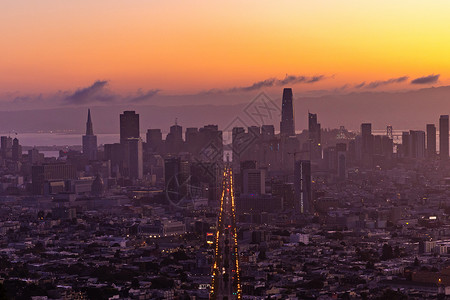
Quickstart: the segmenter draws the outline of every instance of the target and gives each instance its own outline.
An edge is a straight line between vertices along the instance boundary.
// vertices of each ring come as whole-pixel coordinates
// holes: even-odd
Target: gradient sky
[[[154,90],[167,95],[193,94],[214,89],[228,90],[234,87],[244,87],[269,78],[283,79],[287,74],[298,76],[325,76],[319,82],[295,85],[296,91],[345,89],[350,92],[360,83],[388,81],[375,88],[382,90],[400,90],[432,86],[428,85],[410,85],[413,79],[434,74],[441,74],[435,86],[449,84],[450,58],[450,1],[342,1],[161,1],[139,0],[132,1],[96,0],[42,0],[38,1],[2,0],[0,4],[0,95],[49,94],[59,91],[75,91],[92,85],[97,81],[108,81],[108,88],[123,94]],[[387,81],[407,75],[407,80]]]

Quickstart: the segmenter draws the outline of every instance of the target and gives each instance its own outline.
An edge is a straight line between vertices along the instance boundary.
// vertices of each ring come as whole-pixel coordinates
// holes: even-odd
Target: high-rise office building
[[[149,152],[154,152],[161,153],[163,149],[163,142],[161,129],[148,129],[146,135],[146,147]]]
[[[427,143],[427,150],[426,150],[428,158],[429,157],[434,157],[436,154],[436,128],[435,124],[428,124],[426,125]]]
[[[121,172],[123,168],[124,154],[124,148],[125,148],[124,144],[116,143],[112,144],[105,144],[104,147],[104,155],[105,159],[110,161],[111,167],[111,176],[115,178],[119,178],[121,176]]]
[[[382,156],[386,159],[390,160],[392,158],[394,146],[393,142],[393,138],[391,138],[388,136],[382,136]]]
[[[14,138],[12,146],[12,160],[17,161],[21,161],[22,157],[22,147],[19,143],[19,140],[16,138]]]
[[[294,191],[296,206],[296,211],[302,213],[312,213],[312,191],[311,168],[311,162],[307,160],[300,160],[295,162],[294,169]]]
[[[367,167],[371,167],[373,162],[373,137],[371,129],[373,124],[369,123],[364,123],[362,124],[361,125],[361,138],[362,136],[361,143],[361,156],[363,165]]]
[[[235,127],[233,128],[232,129],[232,157],[233,167],[237,170],[239,166],[241,158],[241,155],[245,148],[245,139],[246,135],[245,130],[243,127]]]
[[[207,125],[199,129],[198,142],[200,148],[199,154],[200,160],[204,161],[213,162],[223,162],[223,133],[218,129],[218,125]]]
[[[125,161],[124,163],[127,177],[131,179],[142,179],[143,175],[143,157],[142,140],[139,138],[130,138],[125,141],[124,145],[125,149]]]
[[[166,158],[164,162],[165,190],[167,199],[172,202],[177,202],[182,199],[188,197],[190,193],[190,165],[188,161],[184,161],[179,158]]]
[[[293,106],[293,96],[292,89],[290,88],[286,88],[283,90],[282,105],[282,113],[280,125],[280,132],[281,136],[291,136],[295,135],[294,115]]]
[[[166,139],[166,149],[168,153],[174,154],[178,154],[178,153],[183,151],[182,146],[183,148],[182,127],[183,126],[181,126],[176,123],[174,123],[176,124],[170,127],[170,132],[167,134]]]
[[[5,159],[11,159],[12,157],[12,146],[13,142],[11,137],[7,136],[1,136],[1,154],[4,160]]]
[[[449,155],[449,115],[441,115],[439,121],[439,142],[440,158],[443,159],[448,159]]]
[[[263,140],[269,140],[274,138],[275,134],[275,130],[273,125],[262,125],[261,130],[261,135]]]
[[[259,137],[261,134],[261,127],[257,126],[251,126],[249,127],[248,128],[248,132],[256,136],[257,137]]]
[[[411,153],[410,146],[411,143],[410,142],[411,136],[410,138],[410,133],[405,131],[406,132],[402,132],[402,140],[401,149],[401,153],[403,157],[410,157]]]
[[[135,111],[124,111],[120,116],[120,143],[124,143],[127,139],[132,138],[138,138],[140,137],[139,126],[139,114],[136,114]]]
[[[337,170],[337,156],[336,147],[332,146],[324,149],[323,154],[323,158],[322,163],[323,161],[323,166],[329,171],[327,172],[335,173]]]
[[[424,158],[425,156],[425,132],[423,131],[417,131],[411,130],[410,133],[409,138],[410,136],[409,143],[410,157],[415,158]]]
[[[90,109],[88,109],[88,114],[86,126],[86,134],[82,136],[82,140],[83,154],[90,160],[96,160],[97,158],[97,137],[93,132],[93,126],[91,118]]]
[[[242,173],[243,183],[243,194],[261,195],[265,194],[265,178],[266,170],[262,169],[244,169]]]
[[[344,180],[347,176],[346,166],[347,164],[347,145],[344,143],[337,143],[336,145],[337,159],[337,176],[339,180]]]
[[[28,162],[32,165],[38,165],[43,163],[44,161],[44,154],[39,152],[39,150],[35,148],[28,150]]]
[[[197,154],[201,148],[199,132],[198,128],[192,127],[188,128],[186,128],[185,133],[185,150],[190,153],[194,153]]]
[[[309,139],[314,142],[320,144],[321,140],[321,126],[319,122],[318,124],[317,114],[309,113],[308,111],[308,131]]]
[[[51,164],[37,165],[32,166],[32,171],[31,169],[32,177],[32,190],[33,194],[44,194],[44,184],[49,181],[61,181],[69,179],[76,179],[77,177],[76,169],[74,165],[63,163],[59,163],[55,164]]]
[[[321,126],[319,122],[318,124],[317,118],[317,114],[313,114],[308,112],[308,133],[310,146],[311,158],[314,159],[318,159],[322,158],[321,136]]]

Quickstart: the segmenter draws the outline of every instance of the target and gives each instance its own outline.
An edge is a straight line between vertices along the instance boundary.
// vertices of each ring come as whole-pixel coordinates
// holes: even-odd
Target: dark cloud
[[[270,78],[265,80],[256,82],[249,86],[239,87],[235,87],[227,90],[225,91],[232,92],[238,92],[240,91],[247,92],[262,89],[260,88],[265,88],[274,86],[277,81],[278,80],[274,78]]]
[[[129,102],[133,102],[135,103],[139,102],[143,102],[150,99],[160,92],[160,90],[158,89],[152,89],[148,91],[145,93],[140,89],[139,89],[136,96],[135,96],[130,99],[129,98]]]
[[[71,104],[84,104],[96,101],[105,102],[115,100],[116,96],[104,90],[107,85],[109,81],[102,81],[98,80],[88,87],[78,89],[74,93],[69,95],[65,97],[65,101]]]
[[[365,81],[361,83],[354,86],[356,89],[363,88],[361,87],[365,86],[366,82]]]
[[[320,75],[311,77],[301,76],[290,75],[286,75],[285,79],[279,80],[275,80],[275,84],[278,86],[282,86],[290,84],[305,83],[312,83],[317,82],[323,79],[325,79],[325,75]]]
[[[404,81],[408,80],[409,77],[407,76],[402,76],[402,77],[387,79],[389,80],[375,81],[371,82],[366,85],[365,84],[365,88],[372,89],[391,84],[404,82]]]
[[[345,84],[341,86],[334,89],[333,90],[334,93],[337,93],[342,92],[348,89],[350,86],[349,84]]]
[[[434,75],[434,74],[426,76],[417,78],[411,81],[411,84],[429,84],[436,83],[438,80],[440,76],[440,74]]]
[[[199,94],[209,94],[226,93],[245,92],[249,92],[258,90],[264,88],[268,88],[278,86],[283,86],[291,84],[300,84],[298,83],[310,84],[326,79],[325,75],[309,76],[303,76],[289,75],[287,73],[284,79],[270,78],[260,81],[258,81],[248,86],[236,87],[231,88],[227,89],[212,89],[205,92]]]

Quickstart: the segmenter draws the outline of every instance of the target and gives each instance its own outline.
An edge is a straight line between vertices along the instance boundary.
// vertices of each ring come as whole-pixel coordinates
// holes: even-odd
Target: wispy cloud
[[[365,86],[366,82],[365,81],[361,83],[354,86],[356,89],[363,88],[361,87]]]
[[[426,76],[417,78],[411,81],[411,84],[429,84],[436,83],[438,80],[440,76],[440,74],[434,75],[434,74]]]
[[[325,75],[308,76],[304,76],[290,75],[286,74],[285,78],[281,79],[274,78],[270,78],[252,83],[251,85],[245,86],[234,87],[226,89],[212,89],[205,92],[199,93],[202,94],[231,93],[242,92],[249,92],[259,90],[263,88],[267,88],[279,86],[280,87],[287,85],[301,84],[312,84],[323,80],[327,78]]]
[[[73,93],[69,95],[64,99],[67,103],[72,104],[84,104],[93,102],[97,101],[102,102],[106,102],[114,100],[117,97],[113,94],[109,93],[104,90],[108,83],[108,81],[102,81],[98,80],[91,85],[87,87],[78,89]]]
[[[379,80],[370,82],[366,84],[366,82],[363,82],[359,84],[355,85],[356,90],[357,89],[361,88],[374,89],[379,87],[396,83],[400,83],[406,81],[410,77],[406,76],[402,76],[402,77],[395,78],[391,78],[386,80]]]
[[[128,101],[131,102],[137,103],[144,102],[152,98],[160,92],[160,90],[158,89],[152,89],[144,93],[142,90],[143,89],[139,89],[136,96],[131,97]]]
[[[95,102],[102,103],[141,103],[150,99],[159,93],[161,89],[149,89],[145,93],[143,89],[138,89],[136,92],[129,95],[123,95],[114,93],[107,88],[109,83],[107,80],[97,80],[91,85],[87,87],[77,89],[75,92],[65,91],[59,93],[59,99],[62,99],[64,104],[79,105],[90,104]]]

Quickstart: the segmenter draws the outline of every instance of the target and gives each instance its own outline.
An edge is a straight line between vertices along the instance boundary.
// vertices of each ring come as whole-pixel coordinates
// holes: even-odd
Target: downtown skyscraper
[[[90,109],[88,109],[88,115],[86,125],[86,134],[82,137],[82,141],[83,153],[89,160],[96,160],[97,158],[97,137],[93,132],[93,126],[90,111]]]
[[[426,127],[426,131],[427,143],[426,148],[428,158],[429,157],[434,157],[436,154],[436,128],[435,124],[427,124]]]
[[[439,121],[439,153],[441,159],[448,159],[449,155],[449,115],[441,115]]]
[[[322,158],[321,137],[321,126],[317,119],[317,114],[313,114],[308,112],[308,130],[310,146],[311,159],[320,159]]]
[[[123,144],[127,139],[134,138],[138,138],[140,137],[139,126],[139,114],[136,114],[135,111],[124,111],[120,116],[120,143]]]
[[[283,92],[282,101],[282,113],[280,125],[280,132],[281,136],[286,136],[284,137],[296,135],[295,134],[294,116],[293,107],[293,93],[291,88],[284,88]]]

